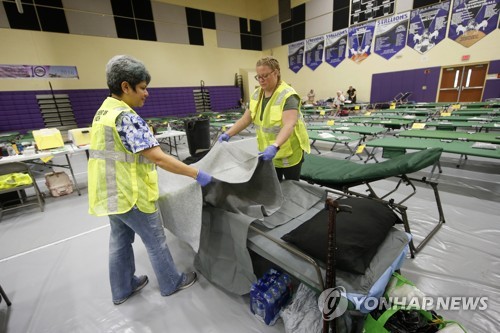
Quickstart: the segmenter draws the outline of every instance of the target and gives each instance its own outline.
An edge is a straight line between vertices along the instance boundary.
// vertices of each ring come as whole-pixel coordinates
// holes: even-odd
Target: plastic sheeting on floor
[[[248,297],[229,294],[211,284],[202,276],[193,287],[169,297],[162,297],[143,245],[139,237],[134,244],[137,274],[149,274],[150,283],[139,293],[120,306],[113,306],[109,287],[107,263],[109,230],[107,218],[98,218],[87,215],[87,197],[84,190],[80,198],[76,193],[61,198],[48,198],[44,213],[35,208],[25,211],[6,212],[0,223],[0,283],[13,303],[9,309],[4,302],[0,303],[0,332],[93,332],[285,332],[282,321],[271,327],[266,326],[253,317],[249,310]],[[414,282],[425,294],[436,298],[457,296],[488,297],[487,310],[471,310],[437,311],[446,318],[459,321],[471,332],[497,332],[500,326],[500,220],[497,215],[500,210],[500,161],[470,158],[462,169],[455,168],[457,156],[444,154],[442,160],[443,174],[437,175],[446,223],[414,259],[407,259],[401,273]],[[418,242],[434,224],[436,215],[432,192],[424,186],[418,186],[416,195],[404,204],[410,207],[409,218],[415,238]],[[193,269],[194,252],[189,245],[168,234],[168,241],[173,256],[180,270]],[[384,190],[394,185],[393,179],[376,183],[376,190]],[[84,170],[84,158],[73,156],[74,162],[82,164],[75,169]],[[430,169],[419,172],[417,176],[429,176]]]

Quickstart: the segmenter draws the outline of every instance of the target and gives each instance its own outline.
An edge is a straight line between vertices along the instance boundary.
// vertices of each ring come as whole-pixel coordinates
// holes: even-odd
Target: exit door
[[[439,93],[438,102],[474,102],[481,101],[486,77],[488,64],[480,64],[465,66],[461,66],[447,67],[442,69],[441,82]]]

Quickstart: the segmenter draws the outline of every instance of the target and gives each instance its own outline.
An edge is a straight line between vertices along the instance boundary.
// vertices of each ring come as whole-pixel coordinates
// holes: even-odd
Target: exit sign
[[[462,55],[461,60],[464,61],[468,61],[470,59],[470,55]]]

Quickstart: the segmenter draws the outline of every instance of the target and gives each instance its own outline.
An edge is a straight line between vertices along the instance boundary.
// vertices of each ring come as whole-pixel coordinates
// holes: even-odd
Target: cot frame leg
[[[370,153],[369,151],[367,154],[368,154],[368,155],[365,161],[364,160],[365,165],[369,160],[373,159],[374,161],[378,163],[379,162],[375,156],[375,152],[377,147],[373,147],[373,148]]]
[[[5,301],[7,305],[7,306],[11,306],[11,304],[12,304],[10,300],[1,286],[0,284],[0,301],[3,298]]]
[[[407,178],[410,180],[418,181],[426,184],[430,186],[433,190],[434,196],[435,196],[436,204],[438,211],[438,221],[434,228],[429,232],[427,236],[423,239],[415,249],[415,253],[419,252],[437,232],[446,221],[445,220],[444,213],[441,202],[439,192],[437,187],[438,185],[436,182],[427,180],[425,177],[421,179]]]
[[[460,168],[463,164],[464,166],[466,162],[468,158],[469,157],[465,154],[461,154],[457,165],[456,164],[456,168]]]
[[[432,178],[433,178],[433,177],[434,172],[437,166],[439,173],[442,173],[442,170],[439,159],[433,166],[429,177]]]
[[[314,144],[316,142],[315,138],[311,143],[310,146],[316,150],[318,154],[322,154],[321,153],[318,149]]]

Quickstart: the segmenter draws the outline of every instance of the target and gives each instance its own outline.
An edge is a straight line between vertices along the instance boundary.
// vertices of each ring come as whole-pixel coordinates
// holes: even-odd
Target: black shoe
[[[193,271],[194,272],[189,272],[184,274],[184,276],[183,280],[180,285],[175,291],[168,295],[165,296],[169,296],[172,295],[181,290],[186,289],[193,285],[197,280],[197,273]]]
[[[149,281],[147,276],[145,275],[138,277],[139,281],[139,283],[137,287],[134,289],[130,295],[122,299],[117,301],[113,301],[113,302],[115,305],[119,305],[123,303],[136,293],[140,291],[142,289],[147,285]]]

